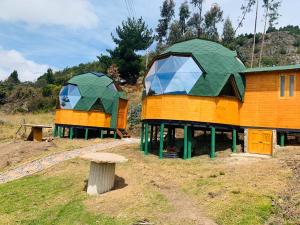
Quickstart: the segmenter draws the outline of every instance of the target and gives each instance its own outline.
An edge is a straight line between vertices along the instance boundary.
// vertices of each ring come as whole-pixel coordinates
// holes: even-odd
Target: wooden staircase
[[[118,136],[122,139],[123,138],[130,138],[130,136],[127,132],[126,130],[121,130],[117,129],[116,131]]]

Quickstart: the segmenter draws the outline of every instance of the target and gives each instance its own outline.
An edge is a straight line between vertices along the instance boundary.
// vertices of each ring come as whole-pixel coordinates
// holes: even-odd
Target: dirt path
[[[175,224],[187,224],[208,225],[217,225],[214,221],[204,216],[202,211],[198,208],[191,198],[189,197],[179,189],[176,187],[171,187],[167,188],[162,188],[160,189],[161,193],[165,195],[165,196],[174,208],[175,210],[171,213],[167,214],[168,221],[172,221]]]
[[[58,153],[42,158],[20,166],[16,168],[0,173],[0,184],[4,183],[24,177],[41,171],[61,162],[78,157],[84,152],[90,152],[101,151],[123,145],[130,144],[138,143],[139,139],[130,138],[130,139],[115,140],[115,141],[107,143],[102,143],[82,148],[76,149],[69,151]]]

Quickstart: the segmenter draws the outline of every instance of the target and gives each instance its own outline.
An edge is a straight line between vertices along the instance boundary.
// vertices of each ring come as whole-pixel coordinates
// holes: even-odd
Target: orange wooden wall
[[[246,88],[244,102],[240,102],[238,99],[230,97],[206,97],[182,95],[171,95],[149,96],[143,100],[142,113],[142,119],[173,120],[191,121],[215,123],[233,125],[238,125],[246,127],[275,128],[300,129],[300,81],[299,72],[280,72],[271,72],[246,74]],[[289,97],[289,76],[295,75],[294,93],[294,97]],[[285,97],[280,97],[280,75],[285,75]]]
[[[191,121],[208,122],[215,123],[226,124],[239,125],[239,108],[241,103],[237,98],[231,97],[205,97],[182,95],[160,95],[158,96],[150,96],[146,97],[143,101],[142,108],[142,119],[153,119]]]
[[[240,111],[240,125],[243,126],[264,127],[269,128],[287,128],[300,129],[300,85],[299,72],[270,72],[266,73],[262,73],[246,74],[246,85],[245,98]],[[295,92],[293,97],[289,97],[289,75],[295,75]],[[285,97],[280,97],[280,75],[286,75],[285,84]]]
[[[111,117],[112,116],[103,112],[95,111],[82,111],[62,109],[56,109],[55,119],[55,123],[57,124],[72,125],[82,126],[95,127],[99,127],[110,128]],[[119,104],[118,117],[117,128],[121,129],[125,129],[127,124],[128,101],[120,99]]]

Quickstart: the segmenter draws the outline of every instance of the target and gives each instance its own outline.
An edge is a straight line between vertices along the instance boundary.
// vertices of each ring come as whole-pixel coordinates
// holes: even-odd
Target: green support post
[[[184,127],[184,148],[183,159],[186,160],[187,158],[188,143],[188,127],[186,124]]]
[[[159,154],[159,158],[161,159],[163,158],[163,154],[164,136],[163,137],[164,133],[164,126],[163,122],[160,126],[160,141]]]
[[[213,160],[215,157],[215,127],[211,127],[211,149],[210,156]]]
[[[283,147],[285,146],[285,135],[286,134],[282,133],[280,135],[280,146]]]
[[[117,131],[115,129],[114,134],[114,139],[117,139]]]
[[[187,158],[190,159],[192,158],[192,128],[190,125],[188,128],[188,141],[187,139],[188,143],[188,154]]]
[[[232,132],[232,152],[235,153],[237,152],[237,147],[236,146],[237,142],[236,138],[237,140],[237,134],[236,129],[233,129]]]
[[[153,146],[153,125],[150,125],[150,148],[149,149],[151,150]]]
[[[148,146],[149,148],[148,143],[149,129],[148,131],[149,126],[147,122],[145,125],[145,141],[144,154],[147,155],[148,155]]]
[[[57,137],[58,133],[57,135],[57,127],[58,129],[57,125],[54,125],[53,134],[54,137]]]
[[[59,131],[58,129],[59,137],[62,138],[63,136],[62,132],[63,134],[62,129],[62,128],[63,127],[59,126]]]
[[[73,137],[73,133],[74,134],[72,126],[70,129],[69,127],[69,137],[72,141]]]
[[[100,129],[100,138],[103,139],[104,134],[103,129]]]
[[[85,140],[88,140],[88,131],[89,131],[87,127],[85,130]]]
[[[141,132],[141,137],[140,150],[143,151],[144,151],[144,131],[145,127],[143,122],[142,121]]]

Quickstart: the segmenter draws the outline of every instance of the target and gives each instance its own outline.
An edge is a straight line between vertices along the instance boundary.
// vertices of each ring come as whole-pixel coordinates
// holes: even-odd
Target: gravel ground
[[[0,173],[0,184],[15,180],[41,171],[46,169],[61,162],[75,158],[79,156],[84,153],[102,151],[116,147],[124,145],[129,144],[139,143],[139,139],[130,138],[128,139],[116,140],[112,142],[106,143],[102,143],[82,148],[64,152],[59,153],[48,156],[17,167],[13,169]]]

